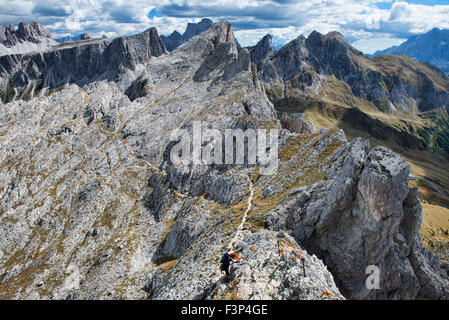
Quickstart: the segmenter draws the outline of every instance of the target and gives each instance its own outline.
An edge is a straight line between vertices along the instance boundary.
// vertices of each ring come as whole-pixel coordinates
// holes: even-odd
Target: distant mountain
[[[67,43],[74,42],[78,41],[91,39],[89,35],[86,33],[84,33],[77,36],[68,36],[55,39],[57,42],[62,43]]]
[[[19,24],[17,30],[14,25],[4,26],[0,24],[0,56],[12,54],[19,54],[45,50],[50,47],[58,44],[52,37],[51,32],[46,28],[37,22],[27,23],[23,22]]]
[[[136,88],[130,85],[141,72],[137,66],[144,64],[152,57],[168,53],[155,28],[151,28],[141,33],[131,36],[126,36],[113,39],[94,39],[85,43],[74,43],[60,44],[41,54],[27,54],[7,55],[0,57],[0,99],[4,104],[14,100],[29,100],[46,92],[59,87],[68,83],[75,83],[80,86],[97,81],[106,80],[115,81],[120,88],[127,89],[127,94],[131,97],[136,97],[143,88]]]
[[[178,46],[187,41],[191,38],[203,32],[209,28],[213,24],[212,20],[207,18],[203,18],[200,22],[196,23],[188,23],[185,32],[181,35],[178,31],[174,31],[173,33],[168,36],[161,35],[161,38],[165,45],[168,51],[172,51],[178,47]]]
[[[160,36],[167,50],[170,52],[172,51],[182,44],[186,42],[191,38],[200,34],[207,30],[213,23],[213,21],[207,18],[203,18],[200,22],[196,23],[188,23],[185,31],[182,35],[177,31],[172,32],[169,36],[160,35]],[[234,36],[234,41],[239,49],[241,47],[236,38]]]
[[[395,46],[384,50],[375,52],[374,55],[382,55],[386,54],[401,55],[406,55],[419,61],[432,64],[438,67],[445,72],[449,72],[449,29],[441,29],[435,28],[426,33],[410,37],[408,40],[399,46]]]

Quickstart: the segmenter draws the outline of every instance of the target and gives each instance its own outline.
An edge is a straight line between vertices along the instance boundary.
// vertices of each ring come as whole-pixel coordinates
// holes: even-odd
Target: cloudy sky
[[[271,33],[275,40],[275,45],[280,45],[302,34],[307,35],[314,30],[324,33],[335,30],[340,32],[359,49],[367,53],[399,44],[412,35],[426,32],[435,27],[449,28],[449,0],[405,0],[401,1],[387,0],[219,0],[212,1],[196,0],[50,0],[0,0],[0,24],[17,24],[21,21],[38,21],[49,28],[53,33],[55,38],[68,35],[78,35],[84,32],[89,33],[92,37],[128,35],[140,32],[152,26],[156,26],[161,34],[168,34],[175,30],[183,32],[188,22],[196,22],[207,16],[214,21],[225,19],[233,24],[236,37],[243,46],[254,45],[264,34]]]

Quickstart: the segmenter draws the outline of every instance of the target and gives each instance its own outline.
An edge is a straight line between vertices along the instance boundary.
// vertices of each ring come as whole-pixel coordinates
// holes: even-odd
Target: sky
[[[354,46],[365,53],[369,53],[402,43],[410,36],[426,32],[435,27],[449,28],[449,0],[326,0],[218,0],[212,1],[196,0],[59,0],[0,0],[0,24],[6,25],[37,21],[51,30],[55,38],[86,33],[92,37],[129,35],[141,32],[153,26],[157,27],[159,33],[167,35],[176,30],[182,34],[188,22],[198,22],[205,16],[216,22],[224,19],[231,22],[236,36],[242,46],[254,45],[267,33],[273,35],[274,46],[280,46],[302,34],[306,36],[314,30],[324,33],[335,31],[342,33]]]

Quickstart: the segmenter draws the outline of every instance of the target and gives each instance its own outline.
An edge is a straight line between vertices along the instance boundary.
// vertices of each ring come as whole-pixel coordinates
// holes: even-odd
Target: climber
[[[229,271],[230,263],[232,262],[236,262],[240,261],[240,257],[235,253],[233,252],[231,253],[227,252],[225,253],[224,253],[220,261],[220,271],[223,272],[224,270],[227,279],[229,276]]]

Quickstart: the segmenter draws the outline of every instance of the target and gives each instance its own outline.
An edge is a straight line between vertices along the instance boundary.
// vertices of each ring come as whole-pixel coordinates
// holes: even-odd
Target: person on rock
[[[232,262],[236,262],[240,261],[240,258],[236,253],[232,252],[231,253],[227,252],[225,253],[224,253],[220,261],[220,269],[221,273],[225,272],[226,278],[227,280],[228,278],[230,273],[229,271],[230,263]]]

